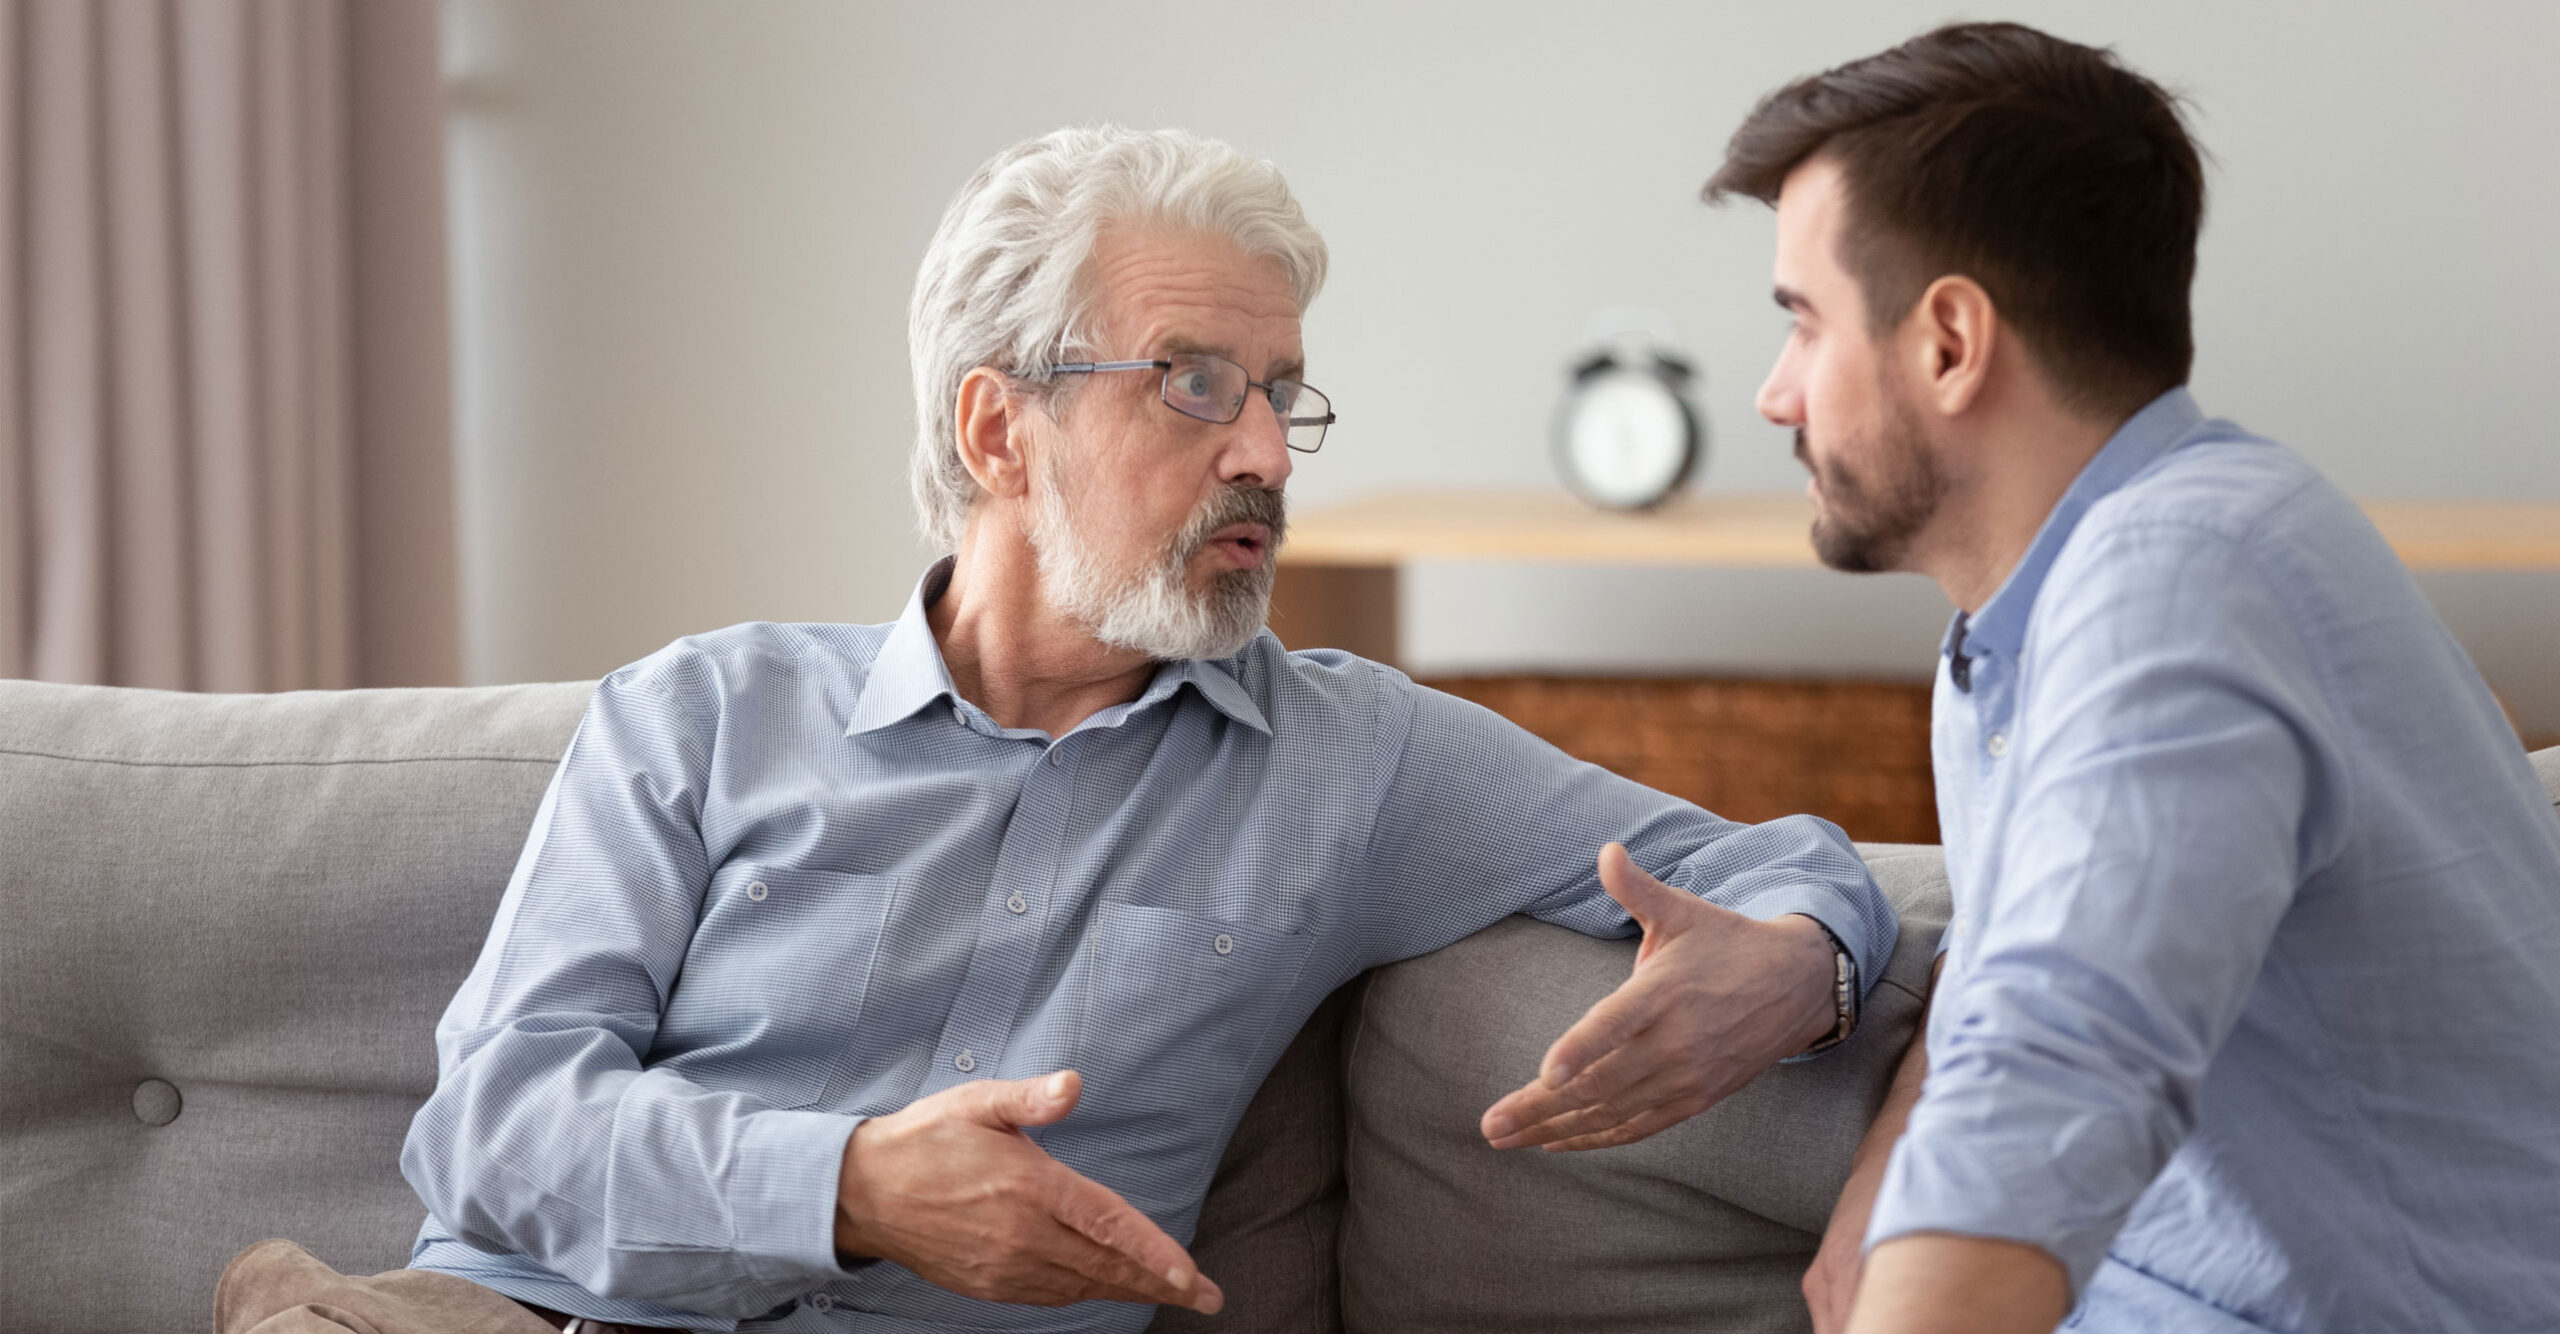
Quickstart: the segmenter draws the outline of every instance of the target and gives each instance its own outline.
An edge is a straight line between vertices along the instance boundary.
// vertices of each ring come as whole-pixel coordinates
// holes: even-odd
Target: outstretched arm
[[[1378,724],[1377,819],[1371,844],[1371,893],[1364,901],[1373,964],[1431,951],[1517,911],[1596,936],[1646,935],[1632,976],[1552,1047],[1536,1080],[1489,1111],[1483,1129],[1496,1144],[1589,1147],[1631,1142],[1704,1109],[1776,1061],[1799,1053],[1834,1023],[1835,934],[1856,959],[1858,985],[1869,986],[1892,953],[1899,926],[1853,846],[1837,827],[1805,815],[1741,825],[1573,758],[1478,705],[1396,679]]]
[[[1846,834],[1825,820],[1798,814],[1751,825],[1732,821],[1568,755],[1480,705],[1411,683],[1387,668],[1358,665],[1394,677],[1379,694],[1370,772],[1358,776],[1377,811],[1367,840],[1368,879],[1360,898],[1365,964],[1372,966],[1431,952],[1517,912],[1601,938],[1634,935],[1640,924],[1601,882],[1595,857],[1606,844],[1622,843],[1632,863],[1677,890],[1763,923],[1803,914],[1832,931],[1855,957],[1862,986],[1879,976],[1898,939],[1898,921]]]

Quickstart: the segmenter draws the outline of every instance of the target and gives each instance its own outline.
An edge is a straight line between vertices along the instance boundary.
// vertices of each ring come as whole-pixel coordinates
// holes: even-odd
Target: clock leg
[[[1339,648],[1393,666],[1399,658],[1398,625],[1400,571],[1395,565],[1345,565],[1284,562],[1277,568],[1268,624],[1288,649]]]

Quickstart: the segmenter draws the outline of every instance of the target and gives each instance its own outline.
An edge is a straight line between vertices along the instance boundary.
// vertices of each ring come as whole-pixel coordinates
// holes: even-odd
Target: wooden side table
[[[1289,647],[1341,647],[1385,663],[1400,661],[1397,621],[1402,566],[1419,559],[1674,566],[1716,569],[1798,569],[1818,566],[1809,541],[1811,504],[1802,494],[1691,494],[1637,516],[1598,511],[1560,491],[1405,490],[1308,510],[1292,518],[1274,590],[1271,626]],[[2375,501],[2363,507],[2412,570],[2560,569],[2560,503]]]

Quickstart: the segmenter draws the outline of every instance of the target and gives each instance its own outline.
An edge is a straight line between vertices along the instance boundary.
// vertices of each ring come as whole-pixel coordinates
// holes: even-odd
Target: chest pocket
[[[1242,1086],[1286,1016],[1314,936],[1147,905],[1105,902],[1097,907],[1097,930],[1091,941],[1093,971],[1079,1048],[1088,1082],[1073,1121],[1134,1158],[1175,1162],[1196,1154],[1204,1171],[1248,1089]]]
[[[782,1108],[812,1107],[855,1041],[882,927],[903,885],[893,877],[732,862],[715,872],[680,973],[669,995],[648,1061],[711,1088],[741,1092]]]

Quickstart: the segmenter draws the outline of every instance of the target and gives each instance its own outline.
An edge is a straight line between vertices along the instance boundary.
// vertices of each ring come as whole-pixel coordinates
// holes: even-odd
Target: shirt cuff
[[[738,1141],[728,1203],[742,1263],[760,1281],[813,1286],[850,1277],[853,1271],[840,1264],[834,1245],[834,1223],[846,1144],[864,1116],[797,1110],[765,1110],[748,1115]]]
[[[1870,992],[1885,970],[1898,938],[1898,924],[1888,910],[1881,931],[1863,914],[1843,902],[1838,890],[1819,884],[1801,884],[1767,889],[1733,905],[1733,909],[1757,921],[1770,922],[1787,915],[1806,915],[1820,923],[1848,948],[1857,971],[1856,984],[1861,997]]]
[[[1870,918],[1841,901],[1841,891],[1815,883],[1764,889],[1733,906],[1733,911],[1757,922],[1777,922],[1778,917],[1811,917],[1848,946],[1848,957],[1859,966],[1859,997],[1873,991],[1893,953],[1900,926],[1888,908],[1881,938]]]
[[[2070,1175],[2048,1144],[2043,1150],[2023,1136],[1958,1145],[1908,1133],[1892,1152],[1863,1243],[1865,1250],[1909,1233],[1939,1233],[2009,1241],[2042,1249],[2066,1269],[2074,1302],[2084,1292],[2123,1223],[2125,1211],[2090,1210],[2056,1174]]]
[[[1862,1014],[1864,998],[1881,972],[1893,941],[1884,942],[1882,954],[1876,951],[1871,941],[1866,952],[1860,950],[1867,923],[1856,913],[1844,909],[1833,892],[1819,886],[1807,885],[1772,889],[1753,896],[1734,909],[1758,921],[1772,922],[1789,915],[1804,915],[1821,924],[1830,935],[1848,949],[1855,966],[1856,1009]],[[1820,1059],[1846,1043],[1817,1051],[1804,1051],[1780,1059],[1779,1064],[1796,1064]],[[1826,969],[1824,990],[1827,1008],[1834,1001],[1835,976]]]

